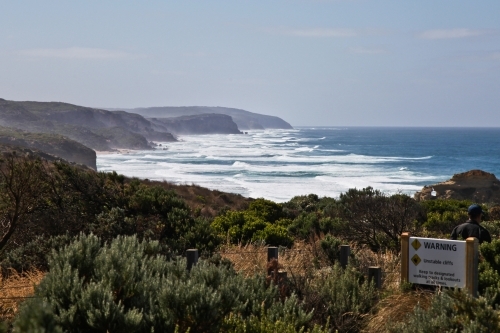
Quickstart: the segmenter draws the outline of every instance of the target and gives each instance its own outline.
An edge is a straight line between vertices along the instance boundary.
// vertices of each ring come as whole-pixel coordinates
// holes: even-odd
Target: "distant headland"
[[[152,149],[155,142],[168,142],[177,141],[176,135],[231,134],[242,134],[241,130],[258,129],[287,129],[292,128],[290,124],[277,117],[264,115],[238,109],[218,107],[161,107],[130,109],[99,109],[59,102],[11,101],[0,98],[0,142],[5,147],[32,149],[96,169],[96,151],[113,151],[118,149],[141,150]]]

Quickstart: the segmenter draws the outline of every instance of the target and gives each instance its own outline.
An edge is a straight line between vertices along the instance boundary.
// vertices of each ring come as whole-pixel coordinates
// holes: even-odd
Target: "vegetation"
[[[6,331],[25,332],[236,332],[392,332],[463,331],[468,332],[499,331],[500,279],[500,239],[480,245],[479,298],[474,299],[459,291],[426,290],[424,298],[415,285],[399,286],[399,235],[406,230],[416,235],[448,238],[452,226],[465,220],[467,201],[441,200],[418,202],[403,194],[388,195],[371,188],[349,190],[338,198],[320,198],[315,195],[299,196],[281,205],[265,199],[252,200],[191,185],[179,186],[146,180],[130,179],[115,173],[101,173],[60,162],[52,162],[16,154],[4,154],[0,161],[0,293],[10,300],[2,310],[2,319],[8,321]],[[34,295],[20,304],[5,288],[30,273],[38,271]],[[377,291],[367,278],[367,266],[382,265],[385,276],[383,288]],[[494,207],[483,205],[489,220],[483,223],[495,239],[500,235],[500,221],[496,220]],[[183,257],[187,248],[198,248],[202,254],[200,262],[188,271]],[[350,264],[344,269],[338,264],[340,244],[351,244]],[[267,263],[263,244],[280,246],[280,260]],[[256,262],[250,255],[259,256]]]

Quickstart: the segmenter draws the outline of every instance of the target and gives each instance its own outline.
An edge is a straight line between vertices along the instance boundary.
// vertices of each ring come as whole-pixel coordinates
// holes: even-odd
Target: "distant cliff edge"
[[[193,106],[189,106],[185,107],[156,107],[125,109],[107,109],[110,110],[122,110],[133,113],[139,114],[147,118],[168,118],[206,114],[224,114],[232,117],[232,119],[237,125],[240,130],[271,129],[291,129],[293,128],[289,123],[278,117],[260,114],[247,111],[240,109],[221,107]]]
[[[0,126],[23,130],[33,133],[57,134],[78,142],[88,147],[100,151],[122,148],[127,149],[151,149],[150,141],[176,141],[175,137],[160,126],[155,125],[140,115],[121,111],[114,112],[59,102],[11,101],[0,99]]]
[[[203,114],[199,115],[193,115],[170,118],[146,118],[153,123],[164,126],[170,132],[177,135],[185,135],[216,134],[239,134],[243,133],[239,130],[237,125],[230,116],[221,114]]]

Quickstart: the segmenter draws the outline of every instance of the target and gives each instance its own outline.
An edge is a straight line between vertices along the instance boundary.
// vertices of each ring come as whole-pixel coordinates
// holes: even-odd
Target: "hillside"
[[[63,136],[55,134],[35,133],[28,132],[17,129],[2,127],[0,125],[0,143],[9,150],[16,147],[25,148],[32,150],[39,151],[79,164],[86,165],[96,170],[96,155],[95,151],[73,140],[68,139]],[[46,159],[52,160],[51,156],[39,155]]]
[[[192,115],[208,114],[213,113],[222,114],[230,116],[237,125],[240,130],[267,129],[291,129],[292,127],[289,123],[278,117],[249,112],[241,109],[221,107],[190,106],[188,107],[151,107],[147,108],[119,109],[134,113],[139,114],[147,118],[168,118]],[[119,110],[117,109],[108,109],[111,110]]]
[[[114,112],[58,102],[34,102],[28,101],[24,102],[8,101],[0,98],[0,126],[15,128],[36,133],[48,133],[62,135],[81,143],[90,148],[97,150],[111,150],[117,148],[140,149],[150,149],[149,141],[175,141],[174,136],[163,128],[153,124],[139,115],[125,112]]]

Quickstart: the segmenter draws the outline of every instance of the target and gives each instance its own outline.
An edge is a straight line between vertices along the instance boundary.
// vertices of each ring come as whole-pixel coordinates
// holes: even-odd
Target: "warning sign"
[[[408,281],[413,283],[451,287],[457,287],[461,288],[465,287],[466,279],[466,241],[455,241],[442,239],[438,239],[415,237],[410,237],[409,257],[411,261],[409,265],[408,277]]]

